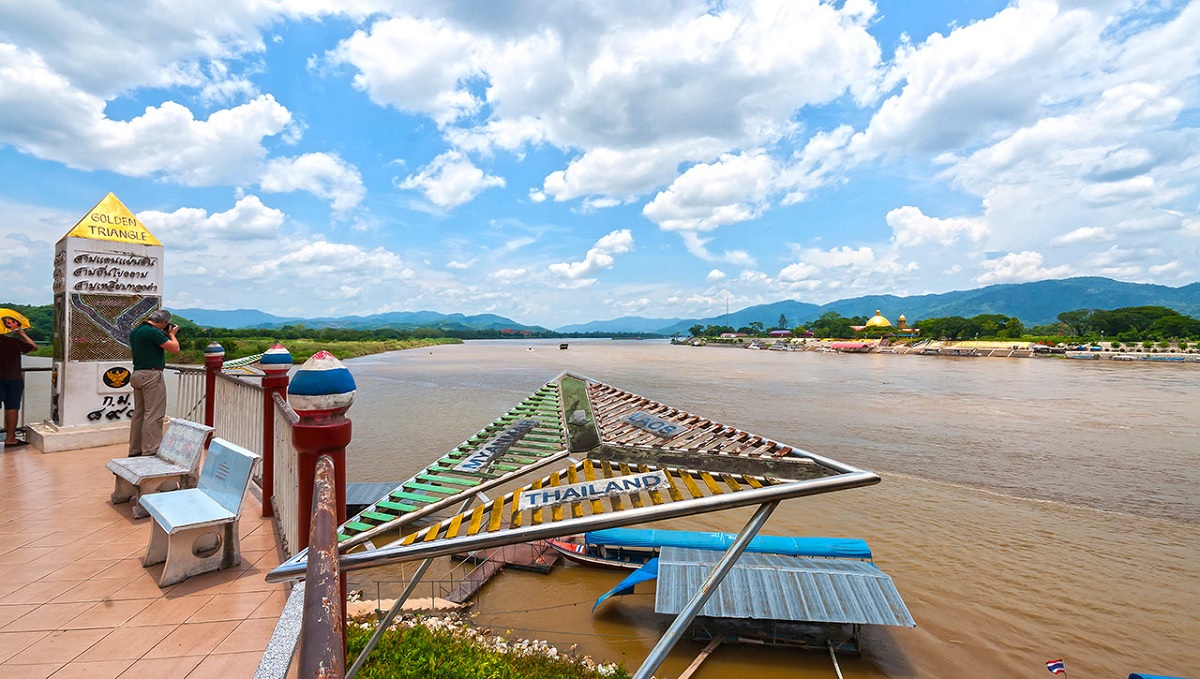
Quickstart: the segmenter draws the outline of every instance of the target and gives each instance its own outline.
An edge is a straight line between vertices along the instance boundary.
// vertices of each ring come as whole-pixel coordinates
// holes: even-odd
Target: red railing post
[[[205,395],[204,424],[210,427],[214,426],[216,376],[222,369],[225,352],[222,346],[214,340],[204,349],[205,363]]]
[[[322,350],[313,355],[295,373],[288,387],[289,402],[300,421],[293,426],[293,444],[297,452],[299,538],[303,544],[297,546],[297,550],[307,548],[312,524],[314,484],[318,461],[325,455],[333,463],[337,526],[346,522],[346,497],[345,450],[351,439],[351,421],[344,416],[354,401],[356,385],[348,369],[329,352]],[[346,605],[346,581],[343,573],[341,578],[339,607],[344,618]]]
[[[263,392],[262,490],[262,517],[269,517],[275,515],[272,500],[274,496],[274,469],[275,411],[274,394],[285,396],[289,381],[288,372],[294,363],[290,353],[282,344],[276,343],[260,358],[260,365],[264,373],[262,380]]]

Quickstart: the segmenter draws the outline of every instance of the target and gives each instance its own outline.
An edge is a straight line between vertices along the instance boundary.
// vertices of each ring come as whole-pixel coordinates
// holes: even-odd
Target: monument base
[[[26,437],[30,445],[45,453],[62,452],[125,443],[129,441],[129,422],[90,426],[61,427],[49,421],[43,421],[42,423],[27,425],[26,430]]]

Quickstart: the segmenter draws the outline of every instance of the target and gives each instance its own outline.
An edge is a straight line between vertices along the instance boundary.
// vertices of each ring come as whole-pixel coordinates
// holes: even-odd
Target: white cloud
[[[527,269],[521,268],[513,268],[511,269],[500,269],[490,274],[489,278],[503,282],[510,282],[520,280],[526,278],[528,273]]]
[[[145,109],[143,113],[123,122],[105,117],[105,100],[76,90],[60,75],[50,70],[40,55],[11,45],[0,44],[0,81],[8,85],[0,89],[0,141],[34,156],[86,170],[107,170],[134,177],[164,177],[190,186],[241,182],[253,176],[266,153],[262,140],[281,133],[291,122],[291,113],[270,95],[261,96],[233,108],[215,111],[205,120],[197,120],[189,109],[171,100]]]
[[[361,176],[356,168],[335,155],[323,153],[309,153],[297,157],[272,159],[267,163],[260,180],[262,190],[272,192],[306,191],[324,199],[330,200],[334,211],[343,214],[356,207],[364,199],[365,191]]]
[[[355,245],[318,240],[303,245],[292,251],[250,266],[246,271],[250,277],[267,279],[304,281],[305,286],[316,290],[320,281],[339,281],[339,286],[352,280],[391,281],[412,278],[413,272],[396,255],[383,248],[365,250]]]
[[[441,126],[478,110],[482,102],[463,85],[468,79],[479,74],[491,48],[487,41],[444,20],[399,16],[378,20],[367,30],[357,31],[326,56],[332,63],[351,65],[359,71],[354,77],[354,86],[366,92],[375,103],[430,116]]]
[[[411,190],[420,190],[431,203],[442,208],[452,208],[470,201],[487,188],[505,186],[505,180],[499,177],[488,175],[458,151],[448,151],[438,156],[416,174],[408,176],[398,184],[399,188]]]
[[[229,242],[272,239],[278,237],[279,228],[286,221],[283,211],[265,206],[257,196],[244,196],[228,211],[210,214],[206,210],[198,208],[180,208],[170,213],[150,210],[139,213],[138,217],[155,236],[168,248],[194,249],[208,245],[213,240]]]
[[[911,247],[929,244],[948,246],[956,244],[960,239],[965,238],[976,244],[990,233],[987,224],[982,220],[975,218],[954,218],[944,219],[927,216],[918,208],[910,206],[904,206],[889,211],[886,217],[887,224],[893,231],[892,241],[899,247]]]
[[[462,270],[469,270],[476,260],[470,260],[465,262],[461,262],[454,260],[447,262],[446,267],[451,269]]]
[[[567,262],[550,264],[548,268],[551,273],[571,281],[581,281],[605,269],[611,268],[615,260],[614,255],[625,254],[633,249],[634,240],[630,229],[621,229],[610,232],[597,241],[595,245],[588,250],[584,260],[577,262]]]
[[[713,269],[706,275],[706,280],[713,282],[721,280],[726,278],[726,273],[719,269]]]
[[[867,128],[853,143],[857,152],[868,157],[898,149],[940,150],[960,147],[990,136],[994,131],[1035,121],[1040,107],[1063,80],[1094,68],[1102,55],[1099,37],[1105,25],[1103,17],[1083,9],[1061,9],[1051,0],[1022,0],[983,20],[954,29],[946,36],[934,33],[919,45],[901,45],[885,79],[885,87],[901,86],[900,92],[883,101]]]
[[[796,262],[785,267],[778,273],[778,279],[783,282],[788,283],[793,283],[809,281],[814,281],[819,278],[824,269],[805,262]]]
[[[1081,227],[1059,237],[1050,240],[1053,245],[1070,245],[1082,243],[1095,243],[1109,241],[1113,240],[1113,235],[1108,232],[1108,230],[1102,227]]]
[[[579,151],[568,167],[547,175],[540,194],[559,200],[601,197],[623,201],[671,181],[681,163],[709,162],[731,148],[750,148],[781,139],[795,130],[794,113],[804,106],[826,104],[848,93],[864,102],[873,90],[882,51],[867,30],[875,16],[872,3],[857,1],[840,6],[807,0],[799,2],[752,2],[726,7],[691,5],[641,5],[636,12],[600,5],[515,8],[488,14],[488,21],[453,6],[424,6],[419,16],[384,18],[327,53],[329,62],[354,68],[354,83],[376,102],[432,117],[452,144],[477,153],[493,148],[515,151],[529,144],[547,143],[559,149]]]
[[[665,230],[683,232],[707,232],[722,226],[756,218],[765,208],[765,201],[771,189],[773,177],[777,169],[773,160],[762,151],[735,155],[724,155],[715,163],[695,165],[678,177],[667,189],[660,193],[643,208],[642,214]]]
[[[1155,183],[1153,177],[1147,176],[1140,176],[1124,180],[1086,185],[1080,190],[1080,196],[1085,203],[1095,206],[1109,205],[1152,197],[1155,193]]]
[[[1042,255],[1032,251],[1009,253],[999,258],[982,261],[979,266],[985,271],[973,280],[983,285],[1002,283],[1018,283],[1057,278],[1071,275],[1072,271],[1070,266],[1045,267]]]

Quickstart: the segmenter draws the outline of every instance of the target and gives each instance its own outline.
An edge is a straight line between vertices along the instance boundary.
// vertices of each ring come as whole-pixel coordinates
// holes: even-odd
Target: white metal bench
[[[143,495],[139,501],[153,519],[152,531],[143,566],[166,562],[158,586],[165,587],[182,581],[193,575],[233,567],[241,563],[238,525],[244,497],[258,456],[243,448],[220,438],[213,438],[204,461],[197,488]]]
[[[212,427],[182,419],[170,418],[157,455],[153,456],[126,457],[111,459],[106,466],[115,476],[115,488],[111,496],[112,504],[119,504],[133,500],[132,514],[136,518],[144,518],[147,512],[137,503],[140,496],[162,491],[195,487],[197,472],[202,452],[212,435]]]

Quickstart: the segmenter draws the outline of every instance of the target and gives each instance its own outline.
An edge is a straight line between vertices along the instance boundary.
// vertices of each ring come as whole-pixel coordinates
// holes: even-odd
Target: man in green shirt
[[[167,394],[163,373],[166,352],[178,353],[180,348],[176,337],[178,326],[170,322],[171,314],[163,308],[150,313],[146,320],[130,333],[129,340],[133,363],[132,384],[134,399],[134,405],[130,430],[129,456],[154,456],[158,452],[163,432],[163,419],[166,412]]]

